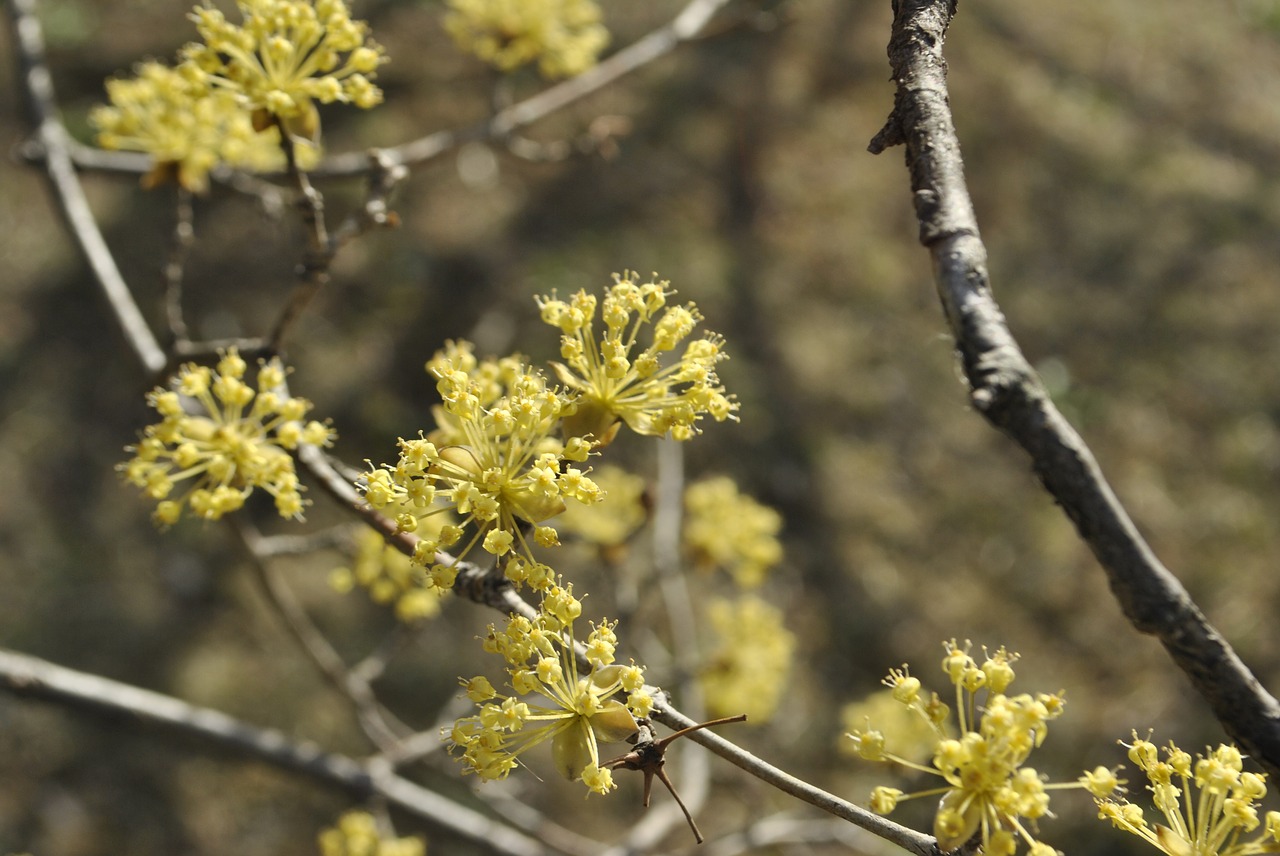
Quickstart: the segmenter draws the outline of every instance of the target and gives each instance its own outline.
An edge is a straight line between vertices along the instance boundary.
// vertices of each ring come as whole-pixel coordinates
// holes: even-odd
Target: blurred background
[[[615,152],[536,164],[475,144],[416,169],[395,200],[402,228],[368,235],[339,254],[331,283],[302,321],[289,353],[294,386],[340,429],[336,453],[351,463],[393,460],[395,439],[425,427],[435,392],[421,365],[447,338],[472,338],[479,352],[554,357],[556,338],[538,319],[533,294],[603,288],[623,268],[660,272],[729,340],[722,380],[741,400],[741,424],[712,425],[685,453],[689,477],[722,472],[783,515],[786,556],[766,585],[800,642],[784,702],[771,722],[726,735],[795,773],[856,801],[891,774],[839,754],[842,706],[874,692],[887,669],[909,661],[928,686],[942,689],[940,641],[954,637],[1022,652],[1017,690],[1066,691],[1067,707],[1034,765],[1057,781],[1125,760],[1115,741],[1135,728],[1195,750],[1224,736],[1156,643],[1127,626],[1091,556],[1031,474],[1023,454],[969,410],[914,222],[900,148],[875,158],[864,151],[893,104],[886,57],[890,3],[809,0],[777,4],[733,3],[706,37],[528,130],[534,140],[570,139],[604,116],[630,123]],[[966,0],[947,40],[952,101],[997,296],[1016,336],[1154,547],[1265,685],[1280,689],[1280,526],[1280,167],[1280,5],[1272,0],[1170,0],[1157,4]],[[0,168],[0,484],[0,645],[200,703],[357,755],[368,751],[350,715],[267,609],[237,544],[225,529],[188,520],[161,536],[149,522],[150,506],[113,471],[149,416],[142,395],[149,388],[32,169],[8,157]],[[316,853],[314,834],[351,804],[345,795],[170,735],[0,694],[0,849],[51,856]],[[325,111],[325,145],[332,153],[393,144],[485,117],[494,76],[444,34],[440,2],[366,0],[354,6],[392,58],[379,74],[387,102],[374,111]],[[296,223],[218,185],[196,204],[197,244],[187,270],[187,314],[197,336],[261,335],[288,294],[304,240]],[[41,0],[52,69],[69,128],[84,142],[105,80],[147,57],[166,58],[194,35],[184,0]],[[378,688],[403,719],[428,728],[456,693],[455,677],[484,667],[473,639],[494,616],[456,602],[396,662]],[[157,328],[159,286],[174,212],[171,190],[142,191],[133,176],[89,175],[85,185],[113,251]],[[342,652],[357,660],[395,623],[386,609],[328,587],[336,552],[287,563],[290,582]],[[521,773],[515,792],[574,829],[612,841],[641,816],[638,776],[606,801]],[[714,784],[701,827],[714,839],[770,809],[799,807],[713,759]],[[1069,853],[1139,853],[1139,845],[1099,822],[1087,797],[1059,793],[1042,838]],[[604,2],[614,50],[669,19],[682,4]],[[27,132],[8,41],[0,68],[0,147],[10,153]],[[446,759],[413,774],[470,804],[470,785]],[[401,834],[424,833],[433,853],[481,851],[397,815]],[[360,200],[359,181],[321,183],[334,219]],[[308,521],[319,528],[344,519],[315,488]],[[609,612],[608,579],[587,577],[591,615]],[[652,475],[652,445],[632,442],[618,453]],[[894,817],[928,830],[927,805]],[[536,78],[516,75],[514,95],[536,92]],[[693,843],[677,826],[667,849]]]

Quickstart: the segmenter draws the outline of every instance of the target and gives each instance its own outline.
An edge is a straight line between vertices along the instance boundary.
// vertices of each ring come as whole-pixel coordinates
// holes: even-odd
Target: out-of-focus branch
[[[1213,628],[1174,575],[1156,558],[1110,487],[1087,445],[1058,411],[1014,339],[989,288],[986,255],[966,185],[958,140],[950,111],[942,45],[956,6],[955,0],[898,0],[888,52],[897,89],[890,120],[869,146],[873,153],[904,142],[922,244],[931,252],[938,293],[959,352],[975,409],[1028,452],[1039,479],[1067,514],[1106,572],[1113,593],[1136,630],[1157,636],[1235,741],[1274,776],[1280,776],[1280,703],[1264,689],[1220,634]]]
[[[170,334],[175,344],[189,342],[189,331],[184,316],[182,304],[182,289],[186,263],[194,243],[194,210],[191,192],[180,185],[176,187],[175,202],[175,221],[171,247],[164,271],[164,288],[163,301]]]
[[[44,172],[62,218],[85,257],[132,350],[150,375],[156,375],[166,367],[166,355],[142,314],[120,272],[91,211],[71,158],[68,135],[58,115],[57,102],[45,56],[43,36],[35,11],[35,0],[7,0],[12,29],[11,40],[14,45],[24,94],[35,127],[36,139],[44,154]]]
[[[329,752],[309,743],[297,742],[277,730],[260,728],[212,709],[192,705],[172,697],[60,666],[34,657],[0,649],[0,688],[18,696],[41,699],[163,727],[312,778],[361,798],[376,794],[406,812],[506,856],[545,856],[554,852],[536,840],[394,774],[386,762],[363,764],[347,756]]]
[[[412,731],[381,706],[368,680],[349,667],[312,621],[290,588],[270,561],[260,553],[263,538],[253,524],[233,516],[234,527],[250,555],[256,578],[271,604],[299,645],[333,687],[351,704],[365,733],[381,751],[389,751]]]
[[[670,22],[658,28],[584,72],[498,112],[485,122],[467,129],[440,131],[381,152],[391,163],[409,165],[431,160],[467,142],[490,139],[502,139],[593,93],[671,52],[680,45],[700,36],[714,16],[730,0],[692,0]],[[342,154],[326,159],[312,174],[319,176],[361,175],[369,169],[367,158],[358,154]]]

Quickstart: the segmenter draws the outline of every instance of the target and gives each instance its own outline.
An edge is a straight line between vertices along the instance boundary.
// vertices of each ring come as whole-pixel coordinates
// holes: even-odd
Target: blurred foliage
[[[1066,689],[1067,710],[1037,760],[1056,779],[1123,759],[1114,739],[1153,726],[1185,747],[1219,742],[1222,733],[1157,645],[1125,624],[1094,561],[1012,446],[968,410],[916,230],[900,153],[864,154],[893,102],[885,55],[890,3],[811,0],[742,12],[746,24],[696,43],[530,130],[538,140],[572,137],[601,115],[631,119],[617,157],[533,164],[475,145],[416,171],[395,202],[404,227],[365,238],[339,254],[331,286],[307,315],[291,352],[295,387],[340,429],[337,453],[351,461],[388,459],[396,437],[424,426],[435,392],[421,365],[447,337],[471,337],[483,354],[519,349],[543,360],[555,352],[531,295],[603,286],[620,269],[658,270],[729,339],[724,382],[741,397],[741,425],[712,425],[688,453],[689,473],[733,472],[743,490],[783,513],[786,560],[771,575],[804,664],[770,726],[734,732],[749,749],[859,801],[880,775],[836,754],[842,705],[874,693],[888,666],[935,660],[949,637],[1018,649],[1029,685]],[[1280,26],[1275,2],[964,2],[947,45],[954,108],[996,291],[1012,327],[1154,546],[1265,684],[1280,688],[1280,577],[1273,568],[1280,551],[1280,288]],[[267,610],[238,547],[220,527],[186,523],[161,537],[112,469],[145,421],[147,388],[32,170],[6,160],[0,174],[0,479],[14,489],[0,498],[0,644],[161,691],[360,754],[367,749],[350,715]],[[162,735],[0,695],[0,849],[52,856],[315,853],[315,833],[348,807],[341,794]],[[391,144],[484,117],[493,74],[451,46],[438,2],[371,0],[357,6],[393,60],[379,72],[388,104],[366,116],[325,115],[327,151]],[[197,246],[188,267],[187,308],[198,335],[259,334],[288,292],[303,240],[294,221],[267,217],[251,201],[219,189],[197,205]],[[184,0],[45,0],[53,71],[70,127],[87,139],[87,111],[103,97],[103,81],[146,57],[170,55],[190,34]],[[86,185],[111,245],[154,321],[173,200],[128,178],[92,175]],[[456,600],[378,684],[392,709],[426,728],[456,696],[457,654],[493,617]],[[396,620],[387,610],[328,588],[338,554],[284,564],[306,605],[349,658],[361,657]],[[523,777],[507,786],[586,834],[616,836],[639,817],[638,782],[622,778],[622,794],[584,806],[568,783]],[[1068,852],[1141,852],[1098,821],[1088,800],[1065,794],[1043,838]],[[712,836],[733,830],[782,798],[713,760],[719,783],[701,825]],[[616,47],[668,19],[680,3],[601,3]],[[0,145],[10,152],[25,134],[11,60],[0,66]],[[582,581],[596,615],[633,608],[611,594],[614,566]],[[447,763],[424,780],[468,802],[467,786]],[[333,213],[360,199],[356,183],[323,184]],[[425,832],[435,853],[473,850],[404,821],[400,834]],[[314,491],[313,525],[344,519]],[[651,613],[640,607],[622,628],[623,644]],[[536,77],[516,75],[514,94],[535,92]],[[647,444],[624,449],[649,473]]]

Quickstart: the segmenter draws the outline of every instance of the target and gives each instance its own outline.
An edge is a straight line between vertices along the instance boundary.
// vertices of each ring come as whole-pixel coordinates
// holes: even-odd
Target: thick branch
[[[362,798],[375,794],[413,815],[508,856],[544,856],[549,852],[541,843],[390,772],[389,765],[363,764],[347,756],[326,751],[312,744],[296,742],[277,730],[260,728],[211,709],[194,706],[175,698],[63,667],[34,657],[0,649],[0,687],[15,695],[42,699],[171,729],[309,777]]]
[[[950,112],[942,45],[955,8],[955,0],[899,0],[888,53],[897,87],[894,108],[886,127],[870,145],[873,152],[904,141],[922,244],[931,251],[938,292],[971,389],[971,403],[991,424],[1012,438],[1030,455],[1036,474],[1071,519],[1105,571],[1114,595],[1136,630],[1157,636],[1209,705],[1230,736],[1273,775],[1280,775],[1280,705],[1260,684],[1194,603],[1182,585],[1157,559],[1112,491],[1087,445],[1057,410],[1013,338],[989,288],[985,251],[965,182],[959,144]]]

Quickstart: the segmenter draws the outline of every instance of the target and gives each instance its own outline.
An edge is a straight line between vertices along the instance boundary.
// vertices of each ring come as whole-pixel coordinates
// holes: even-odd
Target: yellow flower
[[[383,48],[368,38],[365,22],[352,20],[345,0],[237,0],[243,23],[235,25],[207,1],[190,15],[204,41],[184,48],[184,72],[196,83],[208,89],[233,93],[247,110],[252,111],[255,128],[268,128],[272,116],[279,117],[293,136],[311,141],[319,137],[319,117],[314,103],[344,102],[367,109],[382,102],[382,91],[372,83],[378,66],[385,61]]]
[[[504,657],[514,695],[499,693],[483,676],[461,681],[469,697],[479,705],[479,712],[458,720],[448,734],[467,770],[487,779],[505,778],[517,764],[520,756],[535,745],[550,741],[555,768],[569,780],[582,780],[591,792],[605,794],[614,787],[611,775],[600,767],[599,743],[624,741],[638,730],[633,711],[646,712],[653,701],[643,691],[643,669],[637,665],[623,666],[615,663],[616,621],[594,625],[584,645],[591,671],[581,674],[576,657],[573,622],[581,614],[581,603],[572,595],[572,588],[553,585],[545,591],[541,609],[535,620],[513,615],[503,631],[490,626],[484,649]],[[626,705],[614,696],[624,692],[629,695]]]
[[[163,420],[147,428],[130,461],[119,466],[126,479],[158,502],[155,518],[160,525],[174,524],[186,508],[201,518],[215,520],[241,507],[254,488],[261,488],[272,494],[281,517],[301,517],[303,502],[291,452],[301,444],[328,446],[334,438],[334,432],[319,421],[302,422],[312,404],[304,399],[280,395],[286,373],[277,361],[263,363],[258,372],[256,393],[243,379],[247,367],[234,348],[223,355],[215,370],[190,363],[181,367],[173,391],[157,387],[147,399]],[[192,483],[178,499],[169,498],[176,485],[188,480]]]
[[[797,639],[783,624],[781,611],[758,597],[746,596],[737,601],[714,599],[707,606],[708,616],[718,641],[699,677],[713,718],[745,712],[751,721],[766,722],[776,710],[786,686]]]
[[[376,821],[370,813],[359,811],[351,811],[343,815],[334,827],[322,831],[317,838],[321,856],[424,856],[426,851],[423,841],[417,837],[391,838],[380,835]]]
[[[446,0],[450,10],[443,24],[460,48],[504,71],[509,71],[536,61],[542,74],[549,78],[574,76],[594,65],[598,55],[609,40],[608,32],[600,22],[600,10],[594,0]]]
[[[278,129],[256,132],[247,113],[232,94],[224,91],[204,92],[180,72],[155,62],[140,63],[133,78],[109,80],[106,85],[110,106],[99,106],[90,113],[90,121],[98,130],[97,141],[103,148],[139,151],[151,155],[156,166],[142,181],[147,187],[175,178],[184,188],[198,192],[206,190],[209,171],[220,164],[259,172],[283,168],[284,156],[279,144]],[[317,150],[311,147],[299,150],[308,165],[319,159]]]
[[[859,755],[870,760],[892,762],[943,778],[942,787],[905,795],[893,788],[877,788],[871,799],[874,810],[891,810],[904,799],[942,795],[933,825],[939,851],[955,850],[979,833],[986,853],[1013,854],[1019,839],[1027,844],[1032,856],[1055,852],[1033,835],[1035,821],[1049,814],[1049,788],[1082,787],[1081,781],[1051,786],[1032,768],[1024,766],[1031,752],[1045,740],[1048,722],[1062,713],[1062,698],[1051,694],[1007,696],[1003,691],[1014,678],[1011,665],[1017,656],[1000,647],[980,665],[970,656],[968,643],[961,647],[953,640],[944,646],[943,670],[955,686],[956,735],[949,729],[949,710],[935,694],[923,695],[919,681],[906,670],[892,670],[884,681],[894,699],[933,730],[932,765],[926,766],[885,750],[886,736],[868,725],[849,734]],[[985,688],[985,702],[979,707],[974,694]]]
[[[1241,856],[1280,852],[1280,812],[1270,811],[1260,818],[1255,804],[1266,795],[1266,774],[1243,771],[1243,757],[1236,747],[1224,744],[1193,757],[1170,742],[1161,752],[1148,740],[1139,739],[1135,731],[1128,756],[1147,777],[1153,803],[1168,825],[1147,821],[1141,808],[1122,798],[1111,797],[1119,783],[1108,792],[1103,785],[1112,783],[1098,771],[1081,778],[1091,785],[1102,781],[1102,786],[1089,789],[1095,793],[1100,818],[1110,820],[1115,827],[1130,832],[1170,856]],[[1242,840],[1242,835],[1255,832],[1261,827],[1262,831],[1249,840]]]
[[[567,302],[548,295],[538,298],[543,322],[561,329],[561,355],[565,363],[553,363],[560,381],[577,394],[576,410],[566,421],[566,431],[573,436],[589,436],[602,446],[612,441],[620,419],[638,434],[688,440],[698,432],[697,423],[706,414],[718,421],[733,418],[738,404],[725,394],[714,367],[725,358],[720,337],[710,334],[687,343],[680,358],[663,367],[663,358],[690,336],[701,317],[694,305],[667,306],[668,282],[636,283],[634,274],[626,271],[606,293],[601,310],[602,331],[597,341],[595,328],[596,298],[581,290]],[[642,347],[639,341],[641,330],[651,325],[650,343]]]
[[[727,477],[717,477],[694,483],[686,489],[684,498],[686,513],[683,536],[686,547],[693,555],[695,565],[703,567],[720,567],[729,572],[740,587],[753,588],[761,584],[767,571],[781,561],[783,553],[778,536],[783,519],[776,511],[739,492],[733,480]]]

